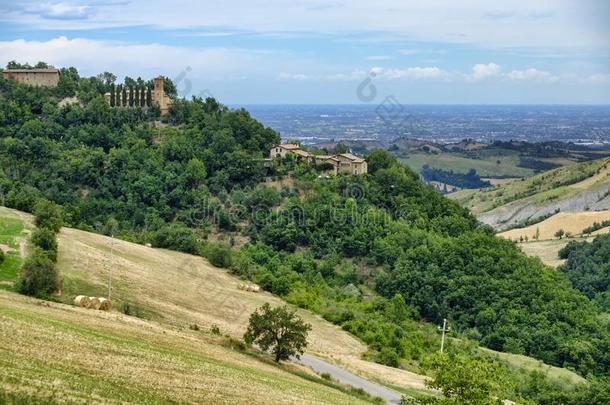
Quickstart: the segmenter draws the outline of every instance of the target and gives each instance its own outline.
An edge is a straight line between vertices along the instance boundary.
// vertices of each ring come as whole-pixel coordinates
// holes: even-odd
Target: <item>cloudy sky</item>
[[[610,103],[610,0],[425,0],[266,0],[163,1],[149,0],[31,1],[0,0],[0,65],[12,60],[34,63],[42,59],[58,67],[75,66],[83,76],[110,70],[122,79],[125,75],[148,78],[161,73],[176,80],[183,95],[211,94],[228,104],[269,103],[371,103],[375,98],[392,95],[404,104],[505,103]]]

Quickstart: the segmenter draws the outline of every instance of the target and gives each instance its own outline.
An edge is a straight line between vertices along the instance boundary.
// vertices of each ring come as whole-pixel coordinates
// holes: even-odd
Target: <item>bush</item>
[[[219,326],[215,324],[214,323],[211,327],[210,332],[214,335],[221,335],[221,332]]]
[[[377,359],[379,363],[392,367],[398,367],[400,364],[400,359],[398,355],[394,349],[386,347],[384,347],[379,354]]]
[[[192,230],[181,224],[173,224],[162,228],[153,234],[152,239],[152,246],[170,249],[192,254],[196,253],[197,247],[197,241]]]
[[[33,245],[45,251],[46,253],[53,262],[56,262],[57,258],[57,254],[58,246],[55,234],[51,229],[47,228],[40,228],[35,230],[32,234],[31,240]]]
[[[41,228],[46,228],[51,230],[55,233],[59,232],[62,226],[62,220],[60,211],[58,206],[54,203],[44,199],[40,199],[34,208],[35,222],[36,227]]]
[[[4,250],[0,249],[0,265],[4,262],[5,258]]]
[[[53,262],[49,257],[47,253],[41,249],[36,247],[26,259],[22,267],[21,278],[18,283],[17,289],[20,293],[32,296],[43,297],[59,289],[58,275]]]
[[[209,243],[203,248],[202,255],[210,261],[210,263],[217,267],[226,268],[230,268],[232,261],[232,254],[231,249],[227,246],[223,244],[219,243]]]

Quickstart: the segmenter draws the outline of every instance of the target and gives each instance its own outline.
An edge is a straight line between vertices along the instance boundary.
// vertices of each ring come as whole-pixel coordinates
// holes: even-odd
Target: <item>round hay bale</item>
[[[76,296],[74,300],[74,305],[77,306],[81,307],[88,308],[90,303],[90,299],[88,296],[80,295],[78,296]]]
[[[105,298],[99,298],[100,304],[99,309],[104,311],[108,311],[112,308],[112,304],[111,301]]]
[[[258,285],[254,285],[251,287],[253,287],[252,291],[258,293],[260,291],[260,287]]]
[[[238,286],[239,289],[242,290],[247,290],[247,286],[245,284],[241,283]]]
[[[90,300],[88,308],[97,310],[100,309],[100,302],[99,298],[95,297],[89,297]]]

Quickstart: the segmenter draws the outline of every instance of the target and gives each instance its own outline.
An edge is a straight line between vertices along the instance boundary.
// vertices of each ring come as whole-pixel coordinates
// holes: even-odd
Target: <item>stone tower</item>
[[[167,96],[165,96],[164,87],[164,80],[163,76],[159,76],[155,78],[154,77],[153,82],[154,86],[153,87],[152,99],[153,103],[157,103],[160,108],[161,115],[165,115],[169,109],[169,101]]]

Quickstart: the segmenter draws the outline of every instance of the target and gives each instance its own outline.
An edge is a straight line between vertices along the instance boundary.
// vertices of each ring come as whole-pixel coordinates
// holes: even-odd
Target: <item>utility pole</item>
[[[111,301],[112,289],[112,280],[113,260],[113,247],[114,243],[113,239],[113,235],[111,235],[110,247],[109,264],[109,268],[108,289],[108,300]]]
[[[445,333],[450,331],[450,329],[447,325],[447,320],[445,319],[443,319],[443,324],[442,328],[438,326],[438,330],[442,332],[442,334],[440,351],[442,354],[444,349]]]

